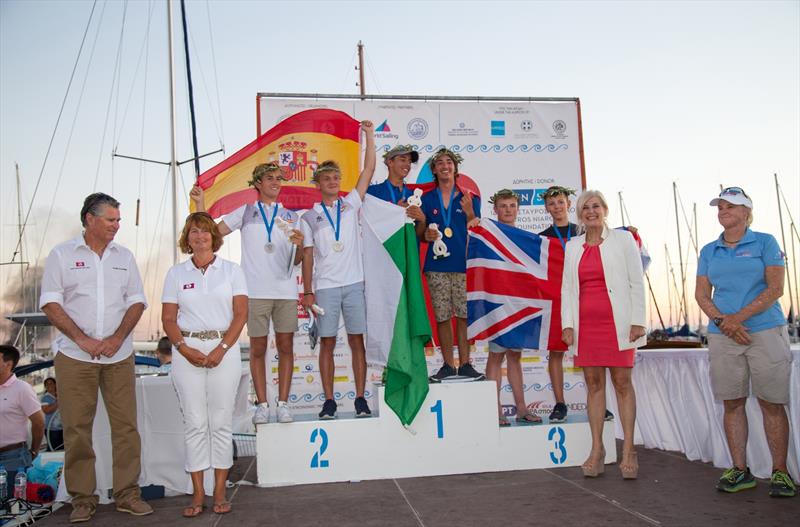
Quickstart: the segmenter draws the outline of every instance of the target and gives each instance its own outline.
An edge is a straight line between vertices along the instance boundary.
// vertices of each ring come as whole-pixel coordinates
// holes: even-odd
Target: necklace
[[[724,243],[732,245],[735,244],[739,243],[742,239],[742,238],[737,239],[739,240],[731,241],[727,240],[723,234],[723,239]]]
[[[196,268],[204,275],[206,272],[208,268],[214,261],[216,257],[215,254],[210,261],[203,265],[198,265],[195,259],[193,257],[192,260]]]

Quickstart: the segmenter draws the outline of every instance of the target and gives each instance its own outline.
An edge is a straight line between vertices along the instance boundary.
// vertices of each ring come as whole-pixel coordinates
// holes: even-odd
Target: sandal
[[[634,451],[630,452],[622,452],[623,461],[627,455],[629,458],[629,462],[627,463],[624,462],[620,463],[620,469],[623,479],[637,479],[638,475],[638,457],[637,452]]]
[[[541,417],[535,414],[530,412],[526,412],[525,414],[516,416],[516,421],[519,422],[534,424],[541,424],[543,421]]]
[[[511,425],[510,421],[504,416],[500,417],[498,422],[500,427],[510,427]]]
[[[229,513],[232,509],[232,503],[229,501],[225,501],[218,503],[213,504],[213,513],[220,515]]]
[[[591,477],[593,478],[604,473],[605,463],[604,464],[605,456],[605,450],[603,447],[599,460],[596,460],[591,452],[588,459],[584,463],[581,468],[585,477]]]
[[[186,518],[191,518],[196,517],[202,513],[205,509],[205,505],[201,504],[196,505],[191,505],[187,507],[183,510],[182,516]]]

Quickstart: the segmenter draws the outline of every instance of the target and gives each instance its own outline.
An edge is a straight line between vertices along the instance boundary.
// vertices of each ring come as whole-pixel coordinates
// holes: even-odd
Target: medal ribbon
[[[440,204],[441,211],[444,227],[449,229],[452,215],[452,208],[457,192],[458,191],[454,188],[451,194],[449,204],[447,209],[444,208],[443,197],[440,188],[437,187],[436,190],[438,199]]]
[[[323,211],[330,224],[334,231],[335,239],[337,241],[339,241],[340,235],[341,211],[341,204],[338,198],[336,202],[337,216],[336,222],[335,226],[331,216],[327,209],[327,207],[324,202],[321,203]]]
[[[274,203],[271,221],[268,221],[262,205],[261,201],[258,201],[257,204],[262,217],[262,219],[266,229],[268,238],[268,242],[271,243],[271,233],[273,229],[278,208],[278,203],[277,201]]]
[[[396,204],[400,201],[396,199],[395,191],[395,187],[390,183],[387,178],[385,181],[386,188],[387,187],[391,197],[391,203]],[[407,198],[407,191],[410,196],[410,192],[403,183],[401,193],[401,200]]]
[[[556,234],[563,248],[565,249],[566,243],[563,238],[557,225],[553,224],[553,227]],[[567,243],[571,238],[571,229],[569,225],[567,227]]]

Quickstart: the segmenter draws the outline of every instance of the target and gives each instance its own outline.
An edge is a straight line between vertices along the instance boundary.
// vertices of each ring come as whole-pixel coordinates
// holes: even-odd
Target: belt
[[[211,330],[205,330],[203,331],[197,331],[193,332],[185,331],[181,331],[181,335],[184,337],[195,338],[202,340],[210,340],[224,337],[227,331]]]
[[[5,452],[15,450],[17,449],[26,447],[28,445],[24,442],[21,442],[17,443],[0,447],[0,452]]]

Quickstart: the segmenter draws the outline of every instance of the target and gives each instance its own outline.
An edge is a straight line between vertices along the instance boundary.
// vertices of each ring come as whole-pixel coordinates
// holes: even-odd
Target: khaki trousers
[[[74,504],[85,503],[96,506],[99,498],[95,495],[96,485],[95,458],[92,442],[92,430],[97,406],[98,388],[102,394],[111,427],[113,460],[113,497],[117,503],[140,497],[138,482],[140,471],[140,438],[137,428],[134,364],[133,355],[122,361],[111,364],[103,364],[79,361],[58,352],[54,362],[59,391],[59,407],[62,419],[65,445],[65,475],[67,490]]]

